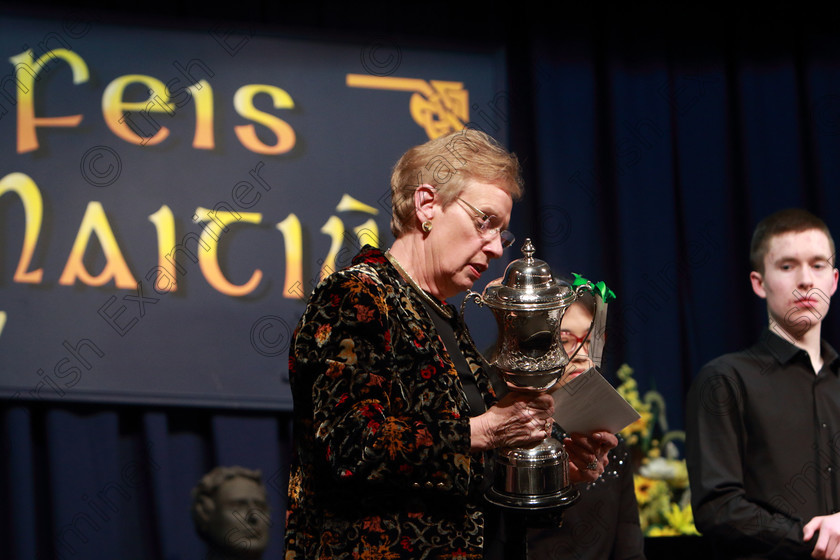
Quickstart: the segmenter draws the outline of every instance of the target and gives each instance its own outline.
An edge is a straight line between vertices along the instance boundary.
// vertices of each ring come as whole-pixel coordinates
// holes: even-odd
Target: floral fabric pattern
[[[419,298],[378,250],[365,246],[350,267],[332,274],[315,289],[293,337],[289,367],[294,406],[294,452],[289,488],[286,534],[286,560],[317,559],[396,559],[400,558],[469,559],[482,557],[484,518],[477,501],[484,477],[484,459],[481,453],[470,453],[469,409],[456,369]],[[456,336],[487,406],[495,401],[493,390],[463,323],[456,319]]]

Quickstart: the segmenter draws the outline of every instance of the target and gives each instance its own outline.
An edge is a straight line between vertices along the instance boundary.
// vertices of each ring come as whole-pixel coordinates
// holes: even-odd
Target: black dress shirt
[[[840,362],[836,351],[823,341],[820,347],[825,366],[815,375],[808,353],[766,329],[758,343],[749,349],[717,358],[702,368],[689,393],[687,408],[687,439],[686,452],[696,526],[725,558],[808,559],[817,538],[804,542],[801,529],[813,516],[836,513],[840,504],[838,493],[838,472],[840,456]]]

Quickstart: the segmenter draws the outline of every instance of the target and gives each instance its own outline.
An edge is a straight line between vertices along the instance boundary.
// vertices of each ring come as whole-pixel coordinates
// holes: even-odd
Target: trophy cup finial
[[[526,239],[521,250],[524,255],[525,255],[526,259],[532,259],[534,254],[535,250],[530,238],[526,238]]]

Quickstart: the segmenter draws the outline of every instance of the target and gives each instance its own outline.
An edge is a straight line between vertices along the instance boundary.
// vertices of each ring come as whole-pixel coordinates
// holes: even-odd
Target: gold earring
[[[425,233],[429,233],[432,229],[432,222],[428,220],[422,223],[422,229]]]

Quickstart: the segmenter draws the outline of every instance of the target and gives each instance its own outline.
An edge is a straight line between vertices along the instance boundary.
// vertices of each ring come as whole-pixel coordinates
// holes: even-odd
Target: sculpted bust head
[[[217,467],[205,475],[192,491],[192,514],[197,533],[208,545],[212,557],[231,559],[260,559],[269,541],[270,512],[260,472],[236,466],[228,467]]]

